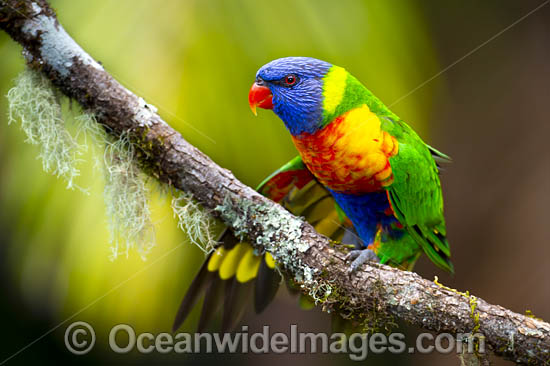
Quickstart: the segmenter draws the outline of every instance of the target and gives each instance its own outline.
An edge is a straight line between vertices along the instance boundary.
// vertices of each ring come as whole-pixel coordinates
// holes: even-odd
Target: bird
[[[422,252],[440,269],[453,273],[450,248],[446,235],[442,190],[439,175],[441,165],[451,161],[450,157],[425,143],[411,127],[395,114],[356,78],[342,67],[312,57],[284,57],[269,62],[258,70],[248,96],[249,106],[256,116],[258,108],[272,110],[283,122],[298,153],[296,157],[266,178],[257,188],[260,193],[285,207],[295,215],[302,216],[321,233],[336,241],[353,246],[346,256],[350,276],[369,260],[411,271]],[[205,297],[198,330],[203,329],[223,303],[222,330],[228,330],[235,326],[243,312],[245,293],[253,291],[254,307],[257,313],[263,311],[274,297],[281,279],[272,256],[268,252],[258,253],[249,242],[237,239],[228,228],[220,236],[219,245],[206,259],[184,297],[173,325],[174,330],[180,327],[200,297]]]

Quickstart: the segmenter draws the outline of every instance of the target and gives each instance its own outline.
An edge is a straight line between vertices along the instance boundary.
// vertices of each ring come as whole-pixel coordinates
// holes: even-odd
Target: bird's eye
[[[292,74],[288,74],[290,75],[285,76],[284,80],[284,84],[287,86],[291,86],[296,84],[298,80],[297,76]]]

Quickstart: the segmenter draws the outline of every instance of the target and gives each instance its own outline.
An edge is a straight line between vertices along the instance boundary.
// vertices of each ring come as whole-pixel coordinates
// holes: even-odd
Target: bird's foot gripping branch
[[[472,320],[470,299],[426,280],[413,273],[399,270],[383,265],[368,265],[349,276],[342,252],[334,247],[331,241],[318,233],[309,225],[243,184],[231,174],[187,142],[181,135],[160,118],[153,107],[125,88],[111,76],[69,36],[58,22],[55,13],[45,0],[0,0],[0,28],[21,45],[28,66],[49,80],[52,85],[91,114],[112,138],[118,140],[123,135],[133,147],[133,154],[141,169],[155,179],[188,193],[205,208],[248,237],[258,251],[269,249],[288,277],[301,279],[306,293],[316,284],[324,291],[319,297],[336,309],[340,304],[351,312],[350,316],[368,314],[373,303],[383,312],[428,330],[440,333],[467,333],[476,328],[485,336],[486,346],[495,354],[519,363],[528,364],[546,364],[550,362],[550,324],[488,303],[477,297],[475,312],[480,315],[476,321]],[[250,205],[243,220],[243,206]],[[75,176],[69,168],[67,177]],[[280,249],[277,243],[286,243]]]

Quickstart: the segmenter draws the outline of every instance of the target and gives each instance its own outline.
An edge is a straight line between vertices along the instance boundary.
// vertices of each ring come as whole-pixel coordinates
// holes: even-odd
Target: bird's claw
[[[380,260],[373,250],[369,249],[361,249],[357,250],[351,250],[345,257],[345,262],[353,261],[348,269],[348,274],[350,275],[356,271],[362,265],[368,261],[374,262],[378,263]]]

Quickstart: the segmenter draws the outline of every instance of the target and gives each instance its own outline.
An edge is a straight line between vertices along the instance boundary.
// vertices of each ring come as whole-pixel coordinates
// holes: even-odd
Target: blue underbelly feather
[[[382,226],[385,232],[389,232],[391,224],[398,221],[392,214],[388,216],[386,210],[390,207],[387,196],[386,191],[361,194],[358,195],[336,192],[329,190],[337,203],[347,216],[352,222],[359,236],[363,242],[364,246],[371,244],[374,240],[379,225]]]

